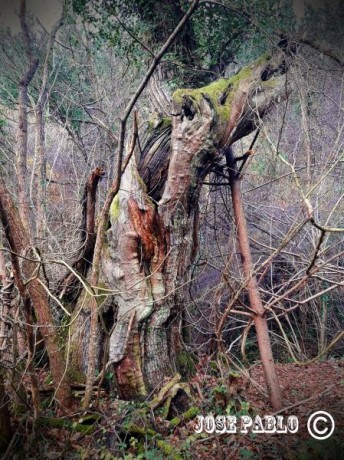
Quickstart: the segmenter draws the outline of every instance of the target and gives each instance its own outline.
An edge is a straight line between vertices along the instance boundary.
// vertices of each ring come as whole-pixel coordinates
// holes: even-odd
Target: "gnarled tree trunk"
[[[109,340],[109,365],[113,366],[120,396],[129,399],[146,395],[148,391],[160,383],[165,376],[173,374],[182,347],[180,339],[181,313],[184,307],[187,284],[198,244],[198,203],[201,186],[206,175],[214,165],[223,161],[223,153],[226,148],[255,129],[258,116],[262,117],[274,101],[285,93],[285,56],[281,52],[272,58],[263,57],[230,79],[222,79],[198,90],[178,90],[173,97],[172,119],[156,120],[148,126],[146,133],[141,137],[135,158],[130,163],[122,178],[121,189],[111,204],[109,226],[102,254],[102,277],[105,284],[111,291],[111,305],[116,311],[117,318]]]

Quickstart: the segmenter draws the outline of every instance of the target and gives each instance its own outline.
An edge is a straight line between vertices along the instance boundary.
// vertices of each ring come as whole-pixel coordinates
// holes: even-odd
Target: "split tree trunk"
[[[178,355],[183,350],[180,339],[181,319],[186,299],[187,286],[198,243],[198,203],[201,186],[206,175],[215,164],[223,162],[225,149],[238,139],[247,135],[255,129],[258,116],[262,117],[276,100],[285,94],[285,58],[281,53],[270,59],[265,57],[255,62],[230,79],[222,79],[198,90],[179,90],[174,94],[172,104],[172,119],[154,120],[141,138],[136,154],[122,177],[121,190],[113,200],[110,210],[109,227],[102,253],[102,282],[112,291],[108,298],[107,306],[113,308],[116,321],[110,336],[108,369],[113,366],[120,397],[130,399],[145,396],[162,381],[165,376],[173,374],[178,366]],[[87,356],[81,352],[79,368],[87,369]],[[86,335],[81,334],[72,347],[80,349],[76,342]],[[274,69],[265,80],[266,69]],[[83,302],[87,305],[87,299],[83,296]]]

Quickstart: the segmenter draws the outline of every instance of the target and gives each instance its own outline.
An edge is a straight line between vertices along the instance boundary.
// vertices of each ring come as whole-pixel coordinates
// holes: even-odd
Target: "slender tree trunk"
[[[16,346],[12,350],[12,359],[9,351],[10,345],[10,331],[7,323],[5,319],[10,317],[11,310],[13,283],[13,277],[11,280],[7,275],[7,271],[5,265],[5,261],[2,250],[0,252],[0,273],[2,280],[2,285],[0,301],[0,361],[9,365],[13,365],[13,377],[12,384],[19,389],[15,391],[14,399],[19,400],[17,392],[24,388],[23,384],[19,381],[15,367],[16,357]],[[28,359],[27,366],[29,372],[31,384],[32,404],[35,420],[39,413],[39,389],[38,380],[35,372],[33,363],[34,353],[34,344],[35,340],[32,324],[32,316],[30,313],[30,301],[27,295],[20,276],[19,277],[20,269],[18,266],[14,273],[14,279],[22,295],[24,305],[25,331],[21,331],[23,342],[21,349],[22,352],[27,350]],[[13,327],[12,335],[12,340],[17,340],[13,336],[17,331]],[[20,405],[19,401],[16,402]]]
[[[5,354],[7,354],[6,350],[9,346],[8,340],[9,338],[9,329],[8,324],[9,324],[6,320],[9,314],[11,307],[13,280],[8,276],[4,254],[0,246],[0,351],[3,358]]]
[[[27,119],[28,101],[28,86],[33,77],[38,65],[38,60],[33,60],[20,82],[19,87],[19,98],[18,102],[19,106],[19,111],[17,137],[17,154],[16,165],[19,208],[20,217],[26,230],[31,233],[30,209],[28,200],[27,175],[27,155],[28,123]]]
[[[38,103],[35,108],[36,128],[36,145],[38,157],[38,170],[37,193],[37,204],[36,206],[37,212],[36,235],[41,253],[45,237],[45,229],[46,185],[46,159],[45,144],[44,125],[43,110],[42,105]]]
[[[29,316],[28,312],[29,308],[28,304],[30,298],[46,347],[49,358],[51,371],[56,389],[56,397],[60,405],[68,408],[71,403],[71,389],[66,374],[65,363],[61,352],[57,334],[57,330],[54,326],[54,322],[50,308],[47,293],[40,282],[39,275],[39,263],[32,260],[35,256],[34,252],[31,249],[28,235],[22,223],[17,210],[5,185],[2,178],[0,178],[0,217],[10,248],[13,252],[11,255],[13,268],[18,289],[22,297],[25,309]],[[22,255],[24,258],[21,267],[16,254]],[[25,286],[22,275],[24,276],[27,284]]]
[[[274,410],[280,410],[283,406],[281,392],[278,380],[273,357],[266,316],[266,312],[263,306],[257,283],[256,276],[252,274],[254,270],[254,268],[249,241],[247,226],[240,185],[240,180],[238,176],[238,171],[234,157],[231,150],[227,156],[227,162],[229,170],[233,209],[238,243],[244,275],[247,282],[247,288],[250,305],[254,312],[253,319],[255,325],[260,355],[265,374],[270,400]]]
[[[80,240],[81,249],[78,258],[72,265],[73,271],[82,277],[86,279],[88,270],[92,263],[96,237],[96,196],[99,182],[105,173],[102,168],[97,167],[91,173],[85,185],[82,200],[82,220]],[[71,271],[60,280],[57,293],[60,299],[66,300],[73,309],[82,289],[82,285],[79,278]]]

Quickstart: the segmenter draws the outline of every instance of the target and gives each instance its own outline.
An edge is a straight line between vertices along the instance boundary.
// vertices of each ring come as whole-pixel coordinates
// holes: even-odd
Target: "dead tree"
[[[77,273],[81,278],[86,278],[88,270],[92,262],[96,236],[96,195],[99,182],[105,174],[102,168],[97,167],[90,175],[85,185],[82,200],[82,219],[80,239],[80,244],[81,248],[79,256],[72,264],[73,271]],[[82,287],[80,280],[73,272],[70,272],[59,281],[57,293],[58,297],[72,306],[76,303]]]

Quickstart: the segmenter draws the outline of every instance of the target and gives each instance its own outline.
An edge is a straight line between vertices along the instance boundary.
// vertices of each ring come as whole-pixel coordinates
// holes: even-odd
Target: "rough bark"
[[[6,350],[8,349],[9,345],[8,341],[9,337],[9,323],[7,322],[7,318],[10,311],[11,307],[13,284],[13,279],[8,275],[6,267],[6,263],[4,255],[1,246],[0,249],[0,353],[1,359],[4,359],[4,355],[7,354]]]
[[[197,248],[198,199],[202,182],[210,167],[223,159],[223,149],[255,129],[258,116],[262,117],[274,102],[285,93],[285,57],[281,54],[270,59],[266,56],[228,80],[223,79],[199,90],[178,90],[173,97],[172,129],[168,125],[167,120],[155,121],[150,135],[146,133],[135,161],[131,162],[122,179],[121,189],[113,201],[110,210],[110,227],[107,232],[102,255],[102,269],[106,285],[114,289],[113,300],[118,309],[117,320],[110,338],[109,359],[114,368],[120,396],[126,398],[143,396],[166,376],[174,373],[179,353],[182,349],[179,332],[187,282]],[[170,128],[171,129],[170,152],[167,147]],[[264,80],[267,68],[275,70],[269,72],[269,78]]]
[[[27,355],[27,368],[29,372],[31,385],[32,403],[34,418],[38,418],[40,401],[38,379],[34,369],[33,363],[35,350],[35,339],[33,315],[30,302],[30,298],[24,284],[21,273],[21,269],[17,255],[13,253],[10,254],[13,272],[13,277],[22,300],[22,306],[25,328],[21,333],[23,341],[21,348]],[[2,205],[0,205],[0,219],[4,226],[4,222],[8,221],[7,216],[2,211]],[[14,381],[18,388],[23,385],[17,381],[16,369],[13,370]],[[8,233],[10,228],[9,224],[4,230],[4,232],[8,239],[11,239]],[[11,307],[10,306],[11,299],[5,297],[5,303],[7,300],[7,308]],[[12,250],[15,247],[13,243],[11,246]],[[13,360],[14,362],[17,356],[13,356]]]
[[[118,192],[121,184],[122,166],[127,120],[133,109],[135,104],[142,93],[161,60],[168,50],[198,6],[200,0],[194,0],[177,26],[154,58],[149,68],[136,91],[129,102],[120,121],[120,131],[118,147],[117,164],[117,176],[108,193],[100,215],[99,224],[96,241],[91,279],[91,284],[96,285],[99,280],[101,251],[103,247],[105,239],[104,233],[106,224],[109,218],[109,212],[111,204]],[[98,327],[98,308],[95,297],[92,299],[90,313],[90,339],[88,349],[88,353],[89,359],[87,373],[85,397],[83,403],[83,408],[88,408],[91,399],[92,387],[95,376],[96,356],[95,352]],[[134,115],[134,124],[136,124],[136,118]]]
[[[28,314],[30,299],[46,347],[50,363],[50,367],[54,383],[56,387],[56,399],[61,406],[69,407],[71,401],[71,392],[70,387],[65,370],[65,364],[58,341],[57,330],[55,327],[50,307],[47,293],[40,282],[39,275],[39,262],[34,260],[35,255],[31,248],[29,238],[10,195],[2,178],[0,178],[0,217],[9,246],[12,251],[11,256],[15,279],[24,304],[25,313]],[[24,257],[20,265],[18,255]]]
[[[229,79],[223,79],[196,90],[179,90],[173,95],[172,118],[156,118],[149,123],[145,132],[141,134],[135,154],[124,173],[118,193],[112,195],[108,218],[108,227],[102,247],[98,287],[98,304],[93,306],[95,298],[86,293],[79,298],[76,323],[84,327],[75,327],[75,335],[71,347],[76,350],[77,371],[83,375],[88,367],[89,353],[81,343],[98,343],[92,349],[94,370],[100,366],[99,358],[102,350],[102,335],[96,327],[90,328],[90,316],[94,320],[101,310],[113,311],[114,328],[110,328],[108,369],[113,368],[120,397],[130,399],[145,396],[162,381],[164,377],[175,373],[179,355],[183,350],[180,338],[180,328],[190,273],[198,244],[198,201],[202,183],[209,170],[224,159],[224,150],[234,142],[256,129],[258,121],[286,92],[286,81],[284,73],[287,67],[284,53],[277,53],[274,57],[265,56]]]
[[[9,334],[8,325],[6,319],[10,310],[11,304],[11,298],[13,282],[8,276],[5,264],[5,259],[0,248],[0,316],[0,395],[0,453],[5,451],[12,436],[12,432],[8,407],[8,399],[6,395],[4,383],[4,374],[5,374],[3,365],[8,360]]]
[[[101,167],[97,167],[90,175],[85,185],[82,200],[82,220],[80,240],[81,249],[80,254],[77,259],[72,265],[73,270],[81,277],[86,278],[88,270],[92,262],[93,258],[96,236],[96,196],[99,182],[105,173]],[[69,305],[73,307],[76,303],[82,288],[80,281],[74,273],[70,272],[60,280],[57,294],[63,301],[67,301]]]

